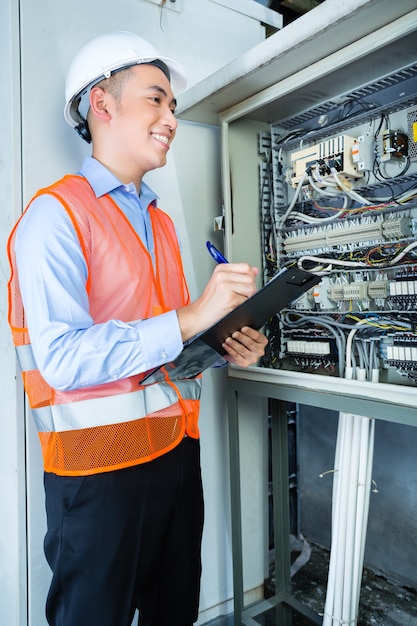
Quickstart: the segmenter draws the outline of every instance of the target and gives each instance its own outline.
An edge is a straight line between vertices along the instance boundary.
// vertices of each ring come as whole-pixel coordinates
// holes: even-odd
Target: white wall
[[[11,3],[0,8],[0,83],[2,96],[0,100],[0,305],[0,509],[0,622],[6,624],[25,624],[26,603],[25,480],[23,391],[16,379],[14,351],[7,326],[7,306],[6,283],[8,276],[6,265],[6,242],[7,236],[20,211],[20,177],[13,176],[14,168],[20,168],[20,148],[19,103],[20,95],[19,72],[18,7]]]
[[[54,180],[70,167],[77,167],[81,154],[86,151],[76,135],[63,120],[62,111],[64,105],[63,90],[66,70],[75,52],[92,37],[112,30],[129,29],[150,40],[164,55],[173,57],[184,65],[189,78],[189,87],[263,40],[264,28],[257,22],[210,0],[177,0],[183,8],[180,13],[167,7],[162,9],[150,0],[124,0],[116,4],[108,0],[73,0],[68,11],[63,9],[62,4],[53,0],[40,0],[35,3],[28,0],[20,0],[22,41],[22,80],[24,156],[24,202],[41,186]],[[54,156],[46,166],[44,158],[33,158],[46,152]],[[61,149],[64,141],[66,150]]]
[[[15,366],[14,353],[6,320],[6,284],[9,272],[5,252],[7,235],[23,207],[38,188],[77,168],[88,148],[65,123],[62,116],[65,71],[75,51],[94,35],[117,29],[130,29],[147,38],[164,54],[173,56],[186,67],[191,86],[262,40],[265,31],[259,22],[211,0],[177,0],[175,7],[162,9],[152,0],[88,0],[74,0],[68,5],[52,0],[3,0],[0,6],[0,80],[2,95],[0,103],[0,347],[2,358],[0,364],[0,493],[2,513],[0,520],[0,623],[10,626],[45,626],[44,602],[49,580],[49,572],[43,556],[42,544],[45,527],[41,458],[37,438],[30,416],[25,427],[22,392]],[[213,218],[221,212],[218,129],[182,123],[166,169],[151,174],[149,181],[161,195],[161,206],[174,216],[182,239],[186,269],[192,296],[200,292],[212,269],[213,262],[204,252],[204,242],[212,233]],[[224,372],[206,373],[202,407],[203,471],[206,489],[207,513],[203,549],[203,572],[200,624],[231,608],[223,604],[232,594],[229,537],[226,406],[224,390]],[[26,589],[26,573],[28,577],[28,599]]]

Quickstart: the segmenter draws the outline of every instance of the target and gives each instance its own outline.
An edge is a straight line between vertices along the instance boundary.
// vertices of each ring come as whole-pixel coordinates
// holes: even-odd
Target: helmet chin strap
[[[85,140],[88,144],[90,144],[92,140],[91,134],[88,126],[88,122],[87,121],[83,121],[75,127],[76,132],[80,135],[81,138]]]

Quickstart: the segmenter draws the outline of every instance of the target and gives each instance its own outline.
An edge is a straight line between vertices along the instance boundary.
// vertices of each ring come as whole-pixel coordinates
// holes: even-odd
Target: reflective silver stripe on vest
[[[31,344],[25,344],[27,345],[17,346],[16,348],[16,352],[20,368],[22,372],[29,371],[37,369],[37,366],[34,357]]]
[[[109,425],[136,420],[169,407],[178,401],[178,397],[173,388],[165,382],[148,386],[135,392],[55,405],[32,409],[33,414],[38,432],[57,432]],[[199,400],[201,391],[201,379],[177,381],[175,383],[184,399]]]

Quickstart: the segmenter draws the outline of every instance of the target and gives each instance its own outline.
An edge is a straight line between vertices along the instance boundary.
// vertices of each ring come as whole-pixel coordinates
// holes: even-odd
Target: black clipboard
[[[248,326],[258,330],[274,315],[299,297],[305,292],[320,281],[320,277],[297,267],[281,269],[269,282],[252,296],[207,330],[185,343],[182,352],[175,360],[152,370],[146,374],[140,384],[151,384],[164,381],[167,377],[171,380],[193,378],[209,367],[220,361],[220,357],[224,356],[225,352],[222,346],[225,339],[244,326]]]

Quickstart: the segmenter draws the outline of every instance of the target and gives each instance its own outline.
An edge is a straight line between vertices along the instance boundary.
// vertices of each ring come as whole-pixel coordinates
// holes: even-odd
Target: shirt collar
[[[125,190],[128,186],[121,183],[119,179],[94,157],[86,156],[79,173],[86,178],[94,191],[96,197],[100,197],[117,189]],[[156,207],[156,202],[158,197],[155,193],[147,184],[142,181],[140,191],[140,198],[146,198],[146,207],[152,202]]]

